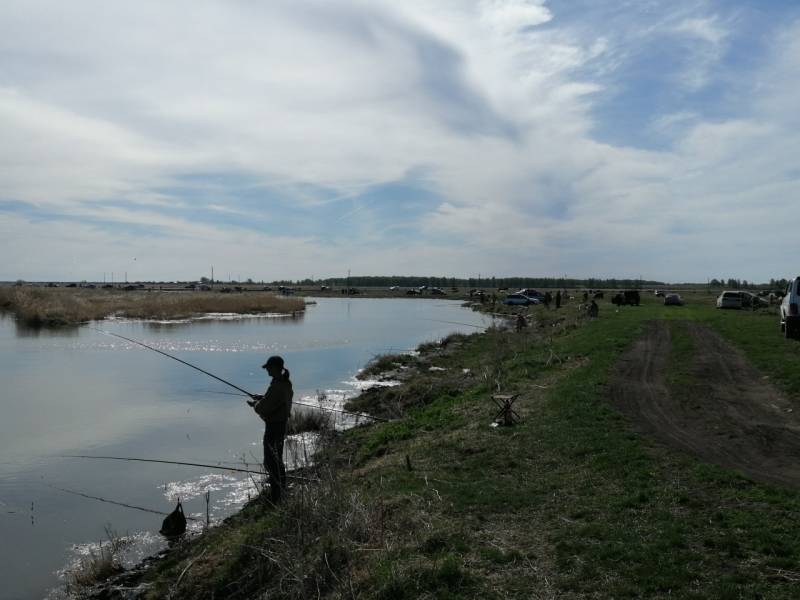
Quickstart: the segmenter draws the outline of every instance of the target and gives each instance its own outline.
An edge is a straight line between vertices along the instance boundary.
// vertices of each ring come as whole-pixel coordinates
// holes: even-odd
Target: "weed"
[[[67,571],[65,575],[67,593],[72,597],[80,597],[85,591],[119,573],[123,571],[119,556],[121,551],[128,545],[127,541],[108,526],[105,529],[108,543],[99,542],[97,549],[90,548],[88,555],[84,557],[72,568]]]

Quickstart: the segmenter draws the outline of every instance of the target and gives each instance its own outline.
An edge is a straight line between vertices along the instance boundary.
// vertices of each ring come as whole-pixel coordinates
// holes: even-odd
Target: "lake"
[[[199,372],[150,350],[108,335],[91,327],[135,339],[178,357],[253,392],[262,393],[268,382],[261,365],[270,354],[282,354],[292,375],[296,401],[337,406],[358,390],[357,371],[376,355],[410,351],[420,343],[441,338],[453,332],[473,333],[490,324],[488,318],[448,300],[327,298],[309,306],[304,315],[295,317],[218,318],[175,323],[111,320],[80,327],[56,330],[24,328],[8,317],[0,317],[0,582],[0,599],[59,598],[64,569],[116,535],[126,539],[125,563],[130,565],[166,545],[158,532],[163,516],[146,510],[170,512],[179,497],[187,514],[197,518],[189,528],[200,529],[205,521],[207,491],[212,524],[235,512],[255,491],[252,479],[245,474],[206,468],[136,462],[64,458],[76,454],[143,458],[259,468],[263,423],[232,389]],[[301,463],[314,443],[301,436],[287,444],[288,460]]]

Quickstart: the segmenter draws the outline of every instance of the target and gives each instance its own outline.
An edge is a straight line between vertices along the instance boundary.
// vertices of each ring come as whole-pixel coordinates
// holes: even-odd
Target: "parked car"
[[[503,302],[504,304],[509,305],[527,305],[538,304],[541,302],[535,298],[531,298],[522,294],[516,293],[507,295]]]
[[[742,293],[737,291],[723,291],[718,297],[716,301],[716,307],[719,309],[741,309],[743,305],[742,298]]]
[[[795,277],[789,284],[780,306],[780,327],[787,339],[791,339],[800,338],[800,312],[797,305],[800,304],[800,277]]]
[[[663,302],[665,306],[683,306],[684,302],[680,295],[676,293],[668,293],[664,295],[664,300]]]
[[[754,309],[761,308],[769,306],[769,302],[755,294],[750,292],[742,292],[742,306],[745,308],[750,308]]]
[[[433,295],[447,295],[447,293],[443,290],[442,289],[437,287],[434,287],[430,289],[430,293]]]
[[[544,298],[544,294],[535,289],[529,288],[524,288],[515,293],[521,294],[530,298],[535,298],[540,300]]]
[[[618,292],[611,300],[612,303],[619,306],[625,305],[640,306],[640,294],[638,290],[627,290],[622,292]]]

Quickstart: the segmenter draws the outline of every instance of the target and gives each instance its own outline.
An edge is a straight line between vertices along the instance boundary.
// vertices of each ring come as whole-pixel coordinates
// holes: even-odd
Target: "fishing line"
[[[193,466],[221,470],[263,475],[264,471],[200,463],[174,461],[159,459],[149,459],[130,457],[100,456],[94,455],[61,455],[58,457],[65,458],[100,459],[152,463],[156,463],[187,466]],[[295,479],[305,481],[314,481],[311,479],[295,475],[287,474],[287,478]]]
[[[156,352],[174,360],[192,368],[217,380],[237,390],[249,398],[253,398],[253,394],[234,384],[199,367],[156,348],[144,343],[131,338],[90,326],[90,328],[104,334],[122,339]],[[365,414],[355,413],[349,411],[314,405],[294,401],[292,403],[320,410],[324,410],[356,416],[383,422],[388,422],[388,419],[384,419]]]
[[[165,516],[169,514],[165,512],[111,500],[78,491],[60,487],[50,484],[44,484],[51,488],[62,492],[78,496],[124,507],[141,511]],[[186,519],[195,521],[199,519],[193,517],[187,516]]]
[[[349,411],[305,403],[293,400],[291,405],[298,405],[316,409],[325,410],[344,414],[362,418],[371,419],[383,422],[388,422],[388,419],[385,419],[366,414],[353,412]],[[230,392],[210,390],[195,390],[195,392],[202,393],[209,393],[234,396],[241,396],[241,394]]]
[[[489,326],[484,326],[471,324],[467,323],[444,320],[426,318],[421,319],[423,320],[442,323],[461,325],[480,329],[484,329],[484,330],[489,328]]]

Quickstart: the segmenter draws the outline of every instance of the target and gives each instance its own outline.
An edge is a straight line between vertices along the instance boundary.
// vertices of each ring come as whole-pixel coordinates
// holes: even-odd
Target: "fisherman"
[[[527,323],[525,316],[521,312],[517,314],[516,321],[516,332],[520,332],[526,327]]]
[[[264,466],[268,474],[270,489],[270,499],[274,504],[280,501],[286,486],[286,472],[283,460],[283,449],[288,420],[291,412],[293,392],[289,371],[284,368],[284,360],[279,356],[272,356],[262,366],[273,379],[264,395],[251,395],[252,400],[247,402],[265,422],[265,431],[263,439]]]
[[[589,317],[593,319],[598,317],[599,315],[599,307],[594,299],[592,299],[591,303],[588,310]]]
[[[558,290],[555,297],[555,307],[556,309],[560,309],[562,297],[561,292],[562,291]]]
[[[550,305],[552,301],[552,296],[551,294],[548,290],[544,295],[543,302],[546,308],[549,309]]]

